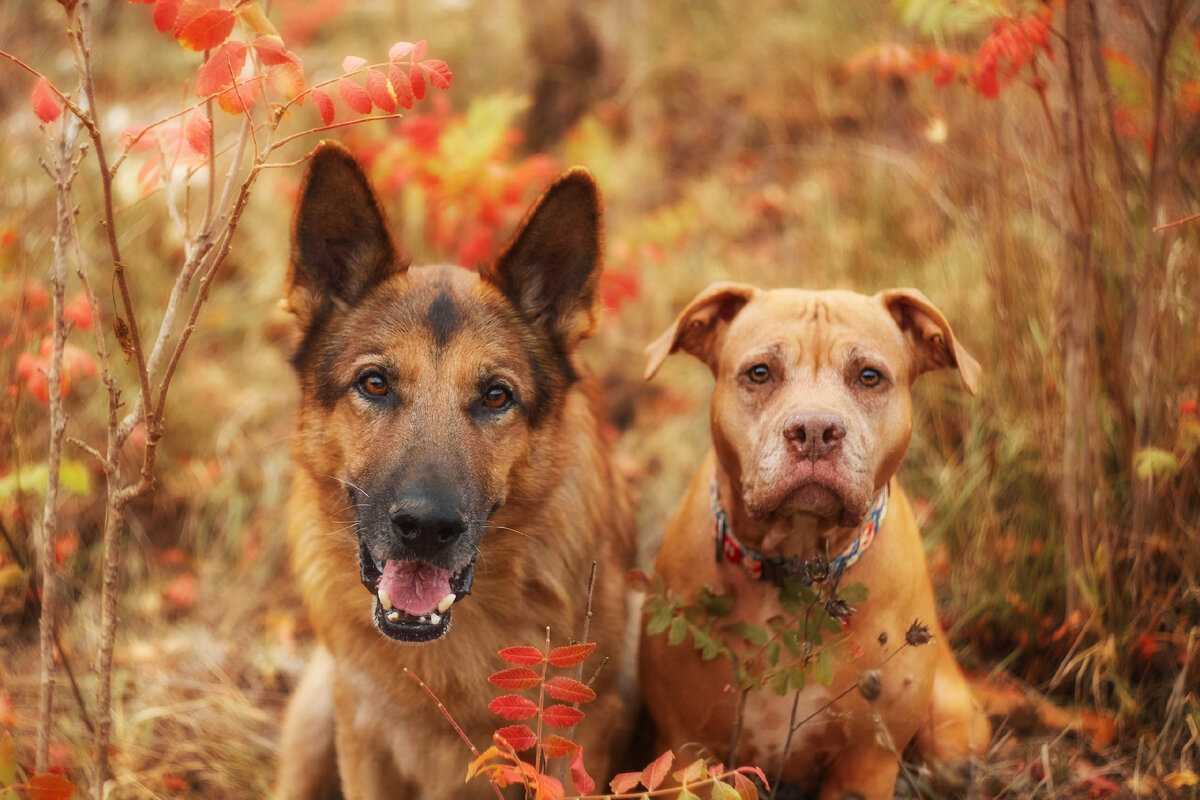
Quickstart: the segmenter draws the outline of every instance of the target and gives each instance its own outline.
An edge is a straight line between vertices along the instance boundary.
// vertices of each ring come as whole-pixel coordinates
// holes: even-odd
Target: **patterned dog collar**
[[[740,543],[730,529],[728,514],[721,508],[717,476],[714,472],[710,487],[711,505],[714,521],[715,555],[718,562],[725,560],[733,564],[740,564],[752,578],[769,581],[781,587],[785,579],[790,578],[806,585],[812,585],[813,577],[798,557],[766,557]],[[835,579],[858,560],[871,544],[886,514],[890,484],[885,484],[878,493],[868,514],[850,545],[828,562],[828,576]]]

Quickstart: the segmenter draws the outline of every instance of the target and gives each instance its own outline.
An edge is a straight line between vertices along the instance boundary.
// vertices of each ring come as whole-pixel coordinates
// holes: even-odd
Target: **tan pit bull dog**
[[[923,371],[956,367],[966,390],[975,393],[982,368],[958,343],[943,315],[919,291],[893,288],[871,297],[844,291],[763,290],[737,283],[715,283],[699,294],[648,351],[647,379],[654,375],[668,355],[682,349],[708,364],[716,380],[711,405],[712,448],[668,525],[655,566],[670,590],[690,604],[703,587],[734,600],[729,620],[761,626],[782,613],[778,597],[782,574],[821,555],[842,586],[861,581],[870,591],[849,620],[831,686],[825,688],[810,676],[798,699],[765,689],[747,693],[737,761],[810,787],[820,784],[820,800],[892,798],[901,754],[914,739],[925,759],[961,775],[971,755],[982,755],[990,739],[990,724],[973,706],[971,694],[938,623],[924,551],[911,508],[894,478],[910,441],[912,426],[910,385]],[[696,743],[727,762],[736,715],[729,660],[703,660],[689,642],[671,647],[665,635],[643,635],[639,670],[645,700],[658,727],[660,750]],[[871,702],[853,688],[867,670],[878,670],[878,696]],[[926,646],[903,646],[915,618],[928,627],[934,641]],[[790,720],[806,720],[795,732],[782,765]]]

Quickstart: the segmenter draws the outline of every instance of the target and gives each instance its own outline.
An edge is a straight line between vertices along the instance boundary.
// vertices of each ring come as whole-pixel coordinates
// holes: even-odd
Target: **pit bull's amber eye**
[[[372,371],[361,376],[359,380],[359,385],[363,392],[373,397],[381,397],[387,394],[388,390],[388,383],[386,379],[382,374]]]
[[[498,384],[490,387],[484,392],[482,400],[484,405],[488,408],[495,409],[500,409],[505,407],[511,402],[512,396],[512,392],[508,387]]]
[[[865,368],[860,372],[859,381],[862,385],[869,388],[879,385],[882,380],[882,373],[876,369],[870,368]]]
[[[766,382],[771,376],[770,370],[768,366],[764,364],[755,364],[747,370],[747,376],[752,383],[761,384]]]

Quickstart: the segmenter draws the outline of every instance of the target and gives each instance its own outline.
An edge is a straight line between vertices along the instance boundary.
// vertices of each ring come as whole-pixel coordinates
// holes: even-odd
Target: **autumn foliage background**
[[[1200,136],[1200,7],[1180,0],[1111,3],[939,0],[663,4],[632,0],[602,4],[446,3],[274,0],[268,14],[289,49],[249,44],[283,92],[296,81],[289,52],[327,89],[289,112],[313,127],[368,113],[404,115],[330,132],[362,156],[413,259],[476,266],[496,251],[538,190],[569,164],[587,165],[604,191],[606,222],[605,324],[586,355],[606,385],[618,458],[636,488],[646,556],[706,447],[708,375],[701,365],[673,358],[651,385],[641,382],[641,352],[688,298],[713,279],[861,290],[917,285],[938,304],[986,372],[975,401],[934,375],[918,388],[916,434],[902,475],[920,518],[946,626],[964,664],[983,683],[1000,726],[983,784],[993,795],[1082,797],[1193,792],[1200,753],[1200,408],[1200,261],[1197,257]],[[122,535],[122,598],[115,656],[113,767],[120,796],[260,796],[269,792],[280,713],[312,640],[286,567],[283,539],[294,384],[288,364],[289,320],[279,308],[299,166],[262,174],[168,396],[154,494],[132,503]],[[35,554],[45,480],[49,299],[45,282],[55,218],[52,184],[40,167],[49,98],[30,75],[0,60],[0,527],[0,734],[9,733],[20,765],[30,764],[36,720],[39,597]],[[104,478],[83,448],[65,445],[56,560],[62,578],[52,769],[86,785]],[[225,46],[198,76],[198,57],[155,29],[155,6],[111,2],[94,8],[97,83],[110,136],[180,112],[204,79],[227,112],[255,100],[227,81],[248,45]],[[191,168],[223,140],[194,112],[134,147],[114,189],[142,317],[160,315],[183,250],[155,190],[164,170]],[[87,301],[69,288],[63,393],[72,437],[96,446],[107,416]],[[0,46],[59,82],[69,75],[56,3],[0,5]],[[338,79],[385,55],[423,62],[430,54],[387,51],[396,42],[425,42],[438,63],[403,82],[357,73],[351,88]],[[105,313],[117,304],[105,251],[84,252]],[[97,227],[98,186],[87,171],[80,178],[80,229]],[[146,434],[133,431],[122,458],[136,463]],[[311,150],[313,137],[288,144],[286,162]],[[109,332],[114,371],[122,371],[120,336]]]

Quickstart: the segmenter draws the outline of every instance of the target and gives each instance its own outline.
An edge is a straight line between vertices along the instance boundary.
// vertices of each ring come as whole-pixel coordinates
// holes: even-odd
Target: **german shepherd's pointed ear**
[[[404,271],[408,265],[398,255],[377,198],[361,166],[345,147],[335,142],[323,142],[313,151],[301,189],[292,227],[291,257],[287,280],[286,307],[307,325],[329,304],[351,304],[362,297],[369,289],[393,274]]]
[[[575,167],[556,180],[531,208],[495,264],[480,270],[481,277],[498,288],[524,316],[562,344],[567,351],[593,332],[597,322],[596,301],[602,262],[601,230],[602,214],[599,190],[587,169]]]
[[[972,395],[976,395],[982,370],[981,366],[959,343],[945,317],[921,291],[914,289],[888,289],[875,296],[893,318],[909,342],[915,364],[914,377],[931,370],[948,367],[957,368],[964,388]]]
[[[745,284],[721,281],[709,285],[687,305],[672,324],[653,342],[644,349],[648,359],[643,378],[648,381],[655,375],[668,355],[682,350],[705,362],[715,374],[718,343],[728,324],[759,291],[756,287]]]

